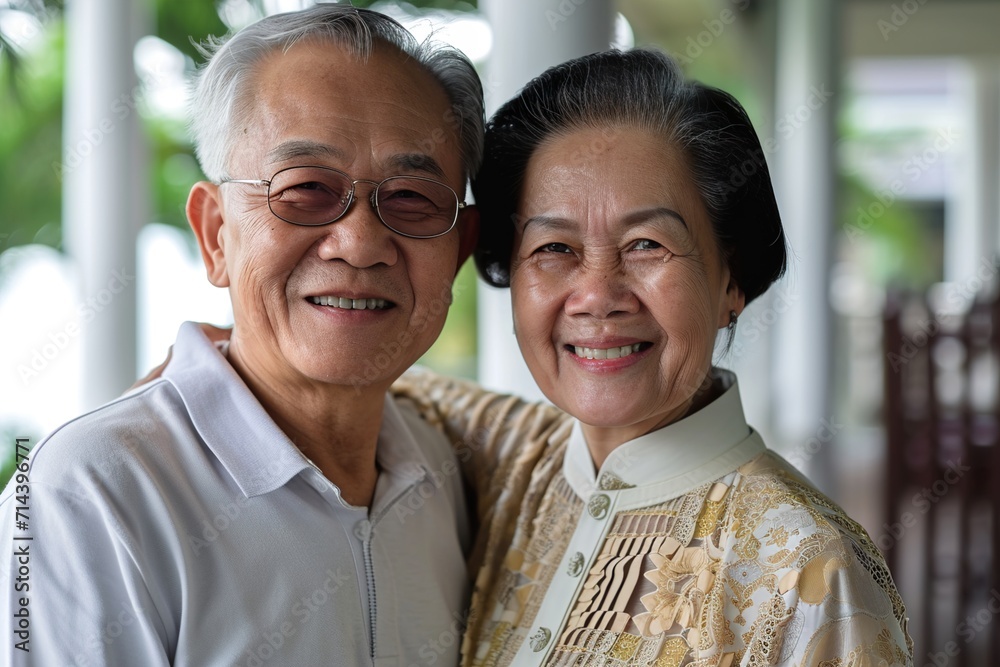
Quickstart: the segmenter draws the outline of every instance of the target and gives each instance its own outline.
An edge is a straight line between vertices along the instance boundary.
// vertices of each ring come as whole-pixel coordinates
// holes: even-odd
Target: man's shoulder
[[[170,448],[164,445],[173,440],[169,435],[169,425],[175,424],[184,413],[184,407],[176,390],[169,382],[159,379],[73,419],[58,427],[33,448],[29,461],[31,482],[62,486],[83,475],[106,475],[113,468],[145,457],[169,455]]]

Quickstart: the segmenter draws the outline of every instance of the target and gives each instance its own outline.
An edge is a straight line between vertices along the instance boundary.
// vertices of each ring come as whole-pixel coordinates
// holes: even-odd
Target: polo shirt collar
[[[613,450],[596,474],[592,460],[579,420],[574,424],[569,441],[563,468],[567,481],[580,498],[586,499],[597,490],[616,490],[653,485],[675,486],[679,493],[715,480],[733,469],[724,455],[748,438],[752,432],[745,420],[735,375],[728,371],[713,368],[713,381],[721,384],[724,392],[713,401],[696,412],[674,423],[625,443]]]
[[[248,498],[274,491],[303,471],[314,467],[267,413],[217,346],[206,337],[197,324],[188,321],[180,327],[171,360],[161,376],[176,388],[199,435]],[[375,459],[383,471],[404,482],[417,481],[431,467],[395,404],[387,393]],[[374,505],[379,501],[377,488]]]

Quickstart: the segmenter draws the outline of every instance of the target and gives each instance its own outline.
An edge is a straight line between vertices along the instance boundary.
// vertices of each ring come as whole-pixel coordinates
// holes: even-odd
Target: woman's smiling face
[[[716,332],[729,323],[730,311],[742,311],[743,295],[730,278],[706,211],[680,152],[653,132],[638,128],[582,127],[549,138],[538,147],[528,163],[519,203],[512,263],[511,289],[516,332],[520,348],[538,385],[551,401],[587,425],[588,437],[623,442],[679,419],[686,413],[709,371]]]

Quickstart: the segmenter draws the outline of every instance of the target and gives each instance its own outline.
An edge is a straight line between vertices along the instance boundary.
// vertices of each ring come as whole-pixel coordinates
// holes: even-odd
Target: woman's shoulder
[[[767,528],[778,521],[790,526],[798,526],[799,535],[824,532],[863,542],[877,553],[877,549],[862,526],[851,518],[839,505],[814,486],[801,472],[773,451],[767,450],[739,468],[739,481],[734,489],[733,502],[738,512],[744,515],[741,520],[754,517],[751,523],[760,529]],[[797,522],[793,519],[798,515],[803,521]]]
[[[723,553],[722,576],[769,599],[784,599],[791,616],[793,607],[799,624],[813,629],[807,633],[804,627],[791,633],[817,637],[850,636],[859,646],[873,646],[882,641],[892,648],[890,664],[903,664],[911,646],[906,635],[906,613],[882,554],[862,526],[781,457],[768,450],[740,468],[734,482],[720,543]]]

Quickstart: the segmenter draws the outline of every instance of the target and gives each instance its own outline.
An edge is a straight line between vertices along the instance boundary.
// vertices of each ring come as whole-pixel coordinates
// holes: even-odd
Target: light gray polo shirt
[[[6,618],[0,625],[0,664],[58,667],[99,665],[221,667],[345,665],[455,665],[466,602],[468,526],[460,478],[450,444],[409,406],[387,397],[377,453],[380,472],[371,509],[351,506],[277,427],[219,351],[192,323],[181,327],[171,361],[162,378],[62,426],[32,450],[27,495],[14,478],[0,497],[0,539],[7,557],[0,559],[0,597]]]

